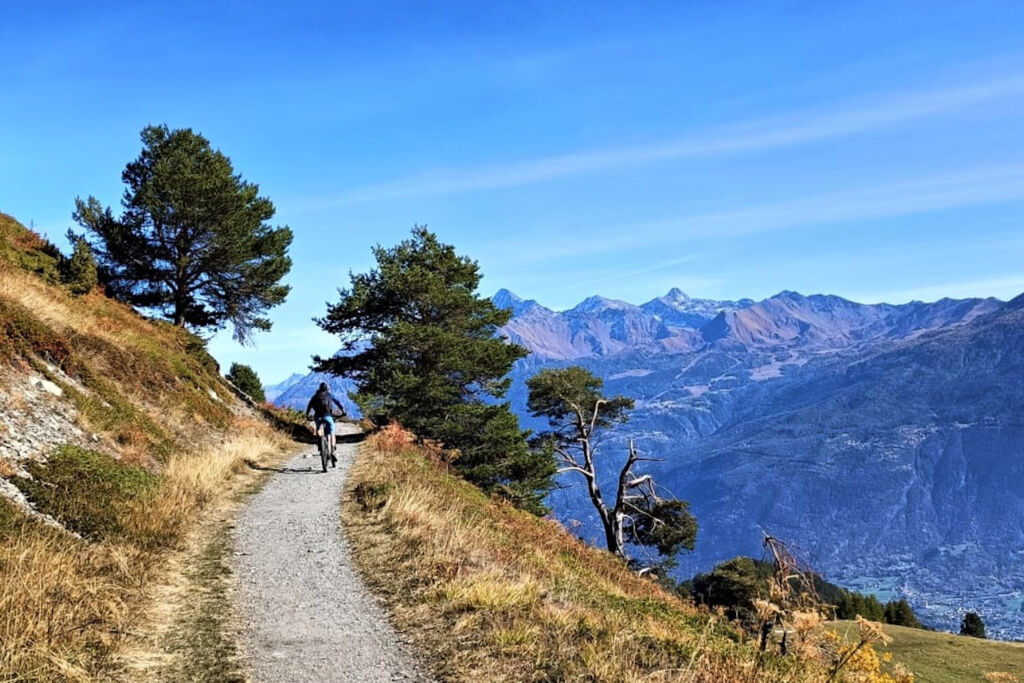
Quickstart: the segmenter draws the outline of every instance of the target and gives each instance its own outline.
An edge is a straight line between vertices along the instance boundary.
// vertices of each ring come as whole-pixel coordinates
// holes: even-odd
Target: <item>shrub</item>
[[[23,516],[14,504],[0,497],[0,542],[14,535],[18,530],[23,520]]]
[[[967,612],[964,616],[961,624],[960,633],[961,635],[984,639],[987,638],[986,628],[980,615],[975,612]]]
[[[16,356],[39,356],[66,370],[69,364],[71,353],[69,341],[42,323],[26,308],[16,303],[0,300],[0,359],[10,359]]]
[[[754,601],[762,594],[767,592],[767,585],[772,570],[769,564],[748,557],[740,556],[719,564],[709,573],[696,575],[687,586],[696,602],[711,607],[722,607],[728,618],[752,623],[755,615]]]
[[[914,628],[922,628],[922,625],[916,616],[906,599],[900,599],[891,601],[885,604],[885,622],[889,624],[904,626]]]
[[[28,468],[34,479],[16,478],[14,482],[40,511],[51,515],[64,525],[86,537],[94,539],[124,536],[127,530],[128,518],[139,503],[151,499],[158,490],[158,478],[142,469],[126,465],[115,459],[77,446],[65,445],[58,448],[46,464],[32,463]]]
[[[71,257],[61,264],[61,280],[73,295],[82,295],[91,292],[96,286],[98,281],[97,266],[91,248],[85,240],[79,237],[74,242],[74,249]]]
[[[229,371],[226,376],[228,380],[244,393],[257,402],[265,402],[265,396],[262,384],[257,374],[250,366],[237,363],[233,363],[230,367]]]

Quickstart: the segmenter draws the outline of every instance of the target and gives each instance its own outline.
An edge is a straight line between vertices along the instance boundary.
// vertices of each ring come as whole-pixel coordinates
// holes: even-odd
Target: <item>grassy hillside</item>
[[[164,558],[180,547],[201,512],[224,497],[247,459],[258,459],[290,446],[233,396],[201,341],[183,330],[147,319],[97,291],[74,298],[59,283],[59,252],[5,214],[0,214],[0,433],[0,680],[91,680],[110,677],[118,648],[145,610],[148,588],[164,569]]]
[[[1016,680],[1024,681],[1024,643],[1011,643],[983,640],[944,633],[887,625],[883,628],[893,641],[883,649],[905,665],[916,674],[918,681],[925,683],[966,683],[972,681],[1003,681],[1007,683]],[[835,624],[839,634],[856,633],[856,625],[852,622],[841,622]],[[999,672],[1013,677],[998,677]]]
[[[393,426],[370,437],[350,472],[341,516],[353,544],[355,558],[369,584],[389,601],[397,624],[418,646],[443,681],[530,681],[582,680],[595,681],[826,681],[834,652],[824,640],[796,656],[760,655],[741,633],[723,619],[662,590],[655,582],[638,576],[610,554],[586,546],[553,521],[540,519],[490,498],[448,471],[439,451],[412,444],[412,436]],[[835,680],[864,681],[908,680],[885,677],[876,658],[857,656]]]

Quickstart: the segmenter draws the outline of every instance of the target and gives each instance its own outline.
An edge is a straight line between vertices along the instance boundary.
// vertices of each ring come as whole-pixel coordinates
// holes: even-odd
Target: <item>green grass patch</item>
[[[130,532],[130,517],[139,504],[154,498],[159,488],[159,477],[141,469],[124,464],[108,456],[75,446],[63,445],[52,454],[46,464],[32,462],[27,469],[34,479],[15,478],[13,482],[39,510],[53,516],[65,526],[91,539],[129,536]]]
[[[110,435],[119,445],[139,448],[159,460],[166,460],[175,449],[174,440],[157,423],[127,400],[111,382],[94,374],[90,370],[82,369],[79,374],[80,381],[91,393],[83,393],[42,368],[39,368],[45,375],[61,387],[67,397],[83,415],[92,429]]]
[[[1011,674],[1024,681],[1024,644],[986,640],[944,633],[898,626],[886,625],[883,630],[894,640],[890,645],[877,648],[892,654],[894,660],[911,669],[920,683],[965,683],[974,681],[985,682],[985,673],[1002,672]],[[856,623],[848,621],[838,621],[833,624],[840,635],[855,639],[857,632]]]
[[[213,399],[209,392],[219,388],[218,375],[207,373],[201,361],[189,354],[185,341],[177,338],[176,332],[187,334],[175,328],[168,329],[163,325],[155,325],[158,333],[151,336],[134,335],[122,345],[118,346],[102,338],[84,335],[74,340],[75,346],[107,360],[110,365],[110,378],[125,386],[138,388],[165,403],[177,406],[217,428],[227,428],[232,413],[223,402]]]
[[[173,670],[164,672],[166,680],[205,682],[243,683],[247,679],[241,666],[241,658],[234,640],[230,620],[232,607],[229,589],[231,573],[230,561],[232,546],[231,534],[228,526],[222,526],[204,547],[195,562],[186,572],[189,585],[188,607],[178,620],[166,639],[164,646],[167,651],[176,655]]]

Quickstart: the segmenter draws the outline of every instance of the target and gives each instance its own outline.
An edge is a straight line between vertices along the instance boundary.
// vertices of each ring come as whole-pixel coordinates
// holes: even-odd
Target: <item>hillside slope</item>
[[[10,217],[0,214],[0,575],[0,679],[87,680],[111,676],[117,649],[145,611],[150,583],[162,573],[166,555],[179,548],[201,511],[225,497],[245,462],[291,447],[235,397],[199,338],[168,324],[151,321],[96,291],[74,298],[59,283],[60,253]]]
[[[389,602],[397,628],[409,636],[442,681],[715,681],[828,681],[834,650],[802,640],[799,655],[758,654],[756,647],[728,622],[662,589],[654,580],[635,575],[619,558],[581,543],[554,520],[540,519],[488,496],[447,470],[443,453],[431,447],[415,446],[412,435],[393,425],[370,437],[350,469],[341,516],[365,580]],[[895,682],[906,678],[882,676],[875,661],[863,657],[833,680]]]

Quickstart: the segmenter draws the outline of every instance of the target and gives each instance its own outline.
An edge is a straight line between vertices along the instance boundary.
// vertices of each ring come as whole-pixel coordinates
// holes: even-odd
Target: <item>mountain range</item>
[[[321,382],[325,382],[330,386],[332,395],[344,406],[349,416],[359,416],[358,408],[349,397],[349,392],[353,391],[354,385],[351,380],[322,373],[311,372],[305,375],[294,374],[287,379],[277,384],[265,386],[264,390],[267,400],[279,406],[302,411],[306,408],[310,399],[316,392]]]
[[[757,302],[694,299],[674,290],[640,306],[593,296],[568,311],[556,312],[502,290],[494,299],[515,313],[503,333],[532,351],[515,369],[511,395],[526,427],[542,427],[525,414],[525,380],[542,367],[581,364],[605,380],[606,392],[635,398],[633,417],[603,444],[610,478],[629,439],[661,462],[651,466],[662,484],[676,495],[689,500],[702,526],[695,554],[681,558],[681,577],[738,554],[759,556],[764,532],[802,547],[810,563],[840,583],[885,597],[906,595],[932,626],[954,629],[964,608],[982,611],[996,634],[1024,637],[1024,570],[1024,508],[1015,501],[1024,486],[1024,364],[1024,326],[1020,300],[972,299],[868,305],[833,296],[784,292]],[[585,536],[597,538],[597,525],[583,491],[573,487],[552,493],[552,505]]]
[[[954,630],[964,610],[980,611],[994,636],[1024,637],[1024,432],[1024,296],[1007,303],[990,298],[865,305],[839,297],[784,291],[760,301],[699,299],[675,289],[640,306],[593,295],[569,310],[556,311],[502,289],[492,299],[514,315],[500,333],[532,352],[515,366],[509,397],[525,428],[544,426],[526,414],[525,380],[542,368],[580,364],[604,379],[606,393],[627,395],[637,402],[630,421],[613,431],[601,446],[609,478],[629,440],[660,461],[650,466],[666,489],[690,502],[701,526],[695,553],[680,557],[680,579],[741,553],[760,557],[763,534],[775,535],[800,548],[811,565],[839,584],[887,597],[906,596],[928,625]],[[577,482],[567,477],[549,499],[557,515],[589,540],[600,536],[591,506]],[[322,377],[308,376],[278,396],[277,402],[302,407]]]

